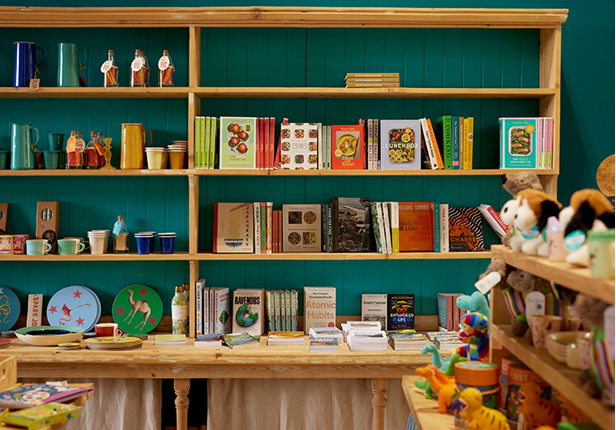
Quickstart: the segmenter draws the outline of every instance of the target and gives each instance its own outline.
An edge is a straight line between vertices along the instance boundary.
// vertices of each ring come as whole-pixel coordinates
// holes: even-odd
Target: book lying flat
[[[177,345],[186,344],[186,334],[167,334],[165,335],[155,335],[155,345]]]
[[[222,346],[222,332],[217,332],[215,333],[206,334],[195,337],[194,347],[217,347]]]
[[[23,427],[29,430],[34,430],[53,425],[63,423],[71,419],[81,417],[82,407],[60,403],[52,402],[32,408],[24,409],[6,414],[0,416],[0,421],[17,426]]]
[[[226,334],[222,336],[224,342],[230,349],[237,348],[255,348],[259,347],[260,341],[260,335],[252,335],[248,333],[244,332],[242,333],[238,333]]]
[[[86,393],[94,391],[94,388],[81,387],[59,386],[43,384],[28,384],[20,387],[5,391],[0,393],[0,407],[12,409],[22,409],[35,407],[46,403],[55,402],[66,402],[81,396]]]

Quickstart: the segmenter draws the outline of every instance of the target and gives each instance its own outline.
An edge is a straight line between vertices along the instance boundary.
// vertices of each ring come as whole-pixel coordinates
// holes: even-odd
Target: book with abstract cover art
[[[254,253],[253,238],[254,234],[253,227],[253,203],[214,203],[214,228],[213,253]]]
[[[389,294],[387,300],[387,329],[391,331],[409,329],[414,329],[414,298],[415,298],[414,294]]]
[[[293,123],[283,122],[281,125],[281,168],[289,170],[316,170],[318,167],[318,130],[321,124],[315,123]]]
[[[233,322],[232,327],[234,333],[246,332],[252,335],[261,335],[265,330],[265,318],[264,311],[265,307],[264,302],[264,289],[238,289],[233,292],[233,305],[232,310]]]
[[[430,202],[401,202],[398,204],[399,222],[399,240],[400,252],[423,251],[434,251],[434,205]]]
[[[335,126],[335,125],[331,127],[331,159],[332,157],[331,169],[338,170],[344,169],[349,170],[364,170],[365,160],[366,155],[365,146],[364,125]]]
[[[478,208],[474,207],[449,207],[449,252],[484,251],[484,243],[482,227],[482,217]]]
[[[421,124],[420,120],[381,120],[381,137],[380,141],[382,158],[381,159],[381,169],[385,170],[402,169],[411,169],[416,170],[421,169]]]
[[[333,252],[368,252],[370,247],[371,230],[370,225],[370,202],[368,198],[340,198],[336,197],[332,198]]]
[[[19,409],[30,408],[52,402],[66,402],[89,392],[94,391],[94,388],[88,388],[50,385],[44,384],[27,384],[0,393],[0,408]]]

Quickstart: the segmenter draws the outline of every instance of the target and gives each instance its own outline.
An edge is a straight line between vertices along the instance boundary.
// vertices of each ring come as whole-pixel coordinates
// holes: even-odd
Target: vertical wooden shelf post
[[[562,30],[560,26],[559,27],[540,30],[540,87],[554,89],[556,93],[552,96],[542,97],[540,100],[540,115],[546,117],[554,117],[553,150],[553,168],[556,174],[549,176],[541,176],[540,178],[546,192],[552,196],[557,197],[557,183],[560,166],[560,130],[561,126],[560,122],[561,84],[561,40]]]

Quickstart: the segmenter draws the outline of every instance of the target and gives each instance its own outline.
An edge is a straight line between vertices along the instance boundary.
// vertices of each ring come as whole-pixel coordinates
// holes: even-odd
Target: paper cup
[[[559,332],[562,319],[560,316],[544,315],[536,315],[531,318],[530,324],[532,331],[533,344],[535,348],[542,349],[546,349],[546,335]]]

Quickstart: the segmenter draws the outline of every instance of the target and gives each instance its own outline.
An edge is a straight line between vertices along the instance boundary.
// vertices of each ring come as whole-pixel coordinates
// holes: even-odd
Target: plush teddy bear
[[[588,230],[598,231],[602,231],[610,228],[614,228],[615,222],[614,210],[610,202],[600,191],[592,189],[585,189],[575,192],[572,196],[570,202],[570,206],[562,210],[559,217],[559,221],[565,228],[565,237],[578,230],[587,235]],[[570,251],[566,258],[567,263],[575,266],[588,267],[590,264],[590,258],[588,246],[585,242],[578,248]],[[570,240],[571,239],[566,239],[566,243]]]
[[[527,240],[522,244],[521,248],[522,252],[531,255],[537,255],[539,247],[542,247],[542,256],[548,256],[548,247],[542,233],[546,226],[548,218],[552,216],[558,216],[562,206],[556,199],[548,194],[532,189],[521,190],[517,195],[520,202],[514,217],[514,226]]]

